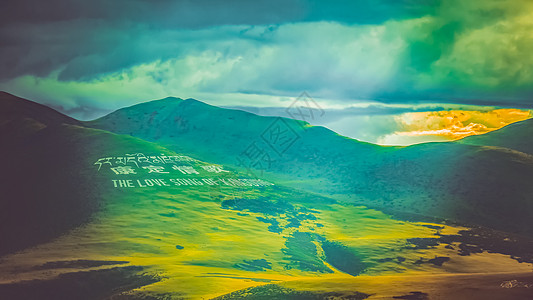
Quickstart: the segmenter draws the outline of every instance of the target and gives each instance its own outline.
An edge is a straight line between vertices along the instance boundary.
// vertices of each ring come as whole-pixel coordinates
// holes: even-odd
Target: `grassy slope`
[[[140,174],[118,177],[106,167],[97,172],[94,163],[98,158],[139,152],[171,155],[175,152],[137,138],[60,122],[47,124],[29,116],[3,122],[4,128],[23,129],[15,135],[2,134],[10,138],[4,151],[10,158],[3,174],[2,189],[10,191],[2,201],[2,238],[4,251],[12,251],[58,237],[51,241],[9,256],[3,256],[0,265],[0,295],[21,295],[22,291],[52,299],[68,294],[76,298],[88,297],[83,287],[69,288],[81,282],[92,287],[90,295],[112,295],[119,298],[122,292],[139,296],[212,297],[268,283],[293,282],[290,286],[297,295],[319,297],[321,292],[307,291],[308,281],[325,283],[331,291],[343,291],[342,284],[359,274],[376,276],[401,273],[421,275],[431,273],[524,271],[531,269],[526,263],[521,264],[505,255],[493,253],[476,254],[472,259],[462,253],[464,245],[456,241],[442,243],[442,235],[457,233],[457,228],[399,221],[377,211],[338,202],[316,194],[295,190],[278,185],[260,188],[211,187],[207,186],[118,189],[112,187],[110,180],[115,178],[144,179],[149,177],[169,180],[175,174],[159,175]],[[289,151],[277,168],[291,174],[319,178],[322,169],[331,174],[338,172],[324,155],[341,148],[334,160],[347,169],[351,155],[343,152],[353,144],[352,140],[338,137],[321,128],[301,128],[301,146],[308,150],[297,157]],[[387,182],[387,172],[407,170],[405,166],[399,166],[363,172],[367,176]],[[416,158],[435,159],[432,154],[439,144],[432,144]],[[157,123],[155,116],[145,130],[159,131],[169,122]],[[373,155],[374,145],[356,144],[361,154]],[[404,163],[413,157],[407,152],[402,160],[387,158],[383,163]],[[431,262],[436,256],[451,258],[443,266]],[[312,143],[314,137],[333,147],[329,149]],[[200,135],[192,140],[177,140],[198,147]],[[394,185],[402,186],[405,173],[398,173]],[[225,130],[224,123],[214,118],[212,126]],[[126,264],[124,269],[106,269],[114,263]],[[385,152],[402,153],[403,149],[377,148]],[[161,276],[142,279],[135,272]],[[241,178],[242,174],[234,172],[224,175],[230,178]],[[192,177],[221,177],[203,172]],[[247,129],[261,125],[250,119]],[[109,275],[118,282],[101,283]],[[491,250],[492,240],[488,240],[485,250]],[[130,291],[140,285],[146,285],[142,290]],[[287,171],[296,166],[302,167],[292,173]],[[210,138],[222,143],[215,133]],[[372,164],[370,160],[359,159],[366,164]],[[204,153],[220,154],[208,149]],[[310,167],[317,168],[306,175]],[[353,173],[345,169],[346,177]],[[236,142],[230,138],[226,145]],[[196,166],[206,164],[197,160]],[[140,121],[141,116],[130,116]],[[160,112],[169,106],[162,105]],[[23,279],[40,279],[28,282]],[[447,153],[453,158],[457,153]]]
[[[507,148],[533,155],[533,119],[529,119],[527,120],[511,124],[497,131],[482,135],[467,137],[457,142],[460,143],[474,145],[494,146],[499,147]]]
[[[101,153],[113,153],[117,144],[135,147],[138,151],[159,152],[161,147],[130,137],[116,138],[114,134],[98,130],[64,124],[56,127],[47,127],[37,131],[18,142],[8,142],[9,147],[2,148],[1,155],[8,157],[3,166],[0,187],[3,192],[0,213],[0,228],[2,243],[0,247],[0,254],[11,252],[49,240],[62,234],[66,231],[89,221],[94,213],[98,211],[102,203],[103,194],[108,193],[108,189],[95,184],[97,177],[94,171],[95,167],[93,164]]]
[[[0,238],[2,242],[0,248],[0,255],[45,241],[86,220],[96,204],[82,193],[86,190],[85,181],[67,165],[73,159],[69,144],[64,138],[63,134],[66,127],[75,125],[61,125],[65,124],[79,124],[76,120],[67,117],[47,107],[4,93],[0,93],[0,135],[3,139],[0,154],[3,158],[3,165],[0,171],[0,187],[2,194],[0,204]],[[67,210],[72,212],[64,218],[58,219],[54,216],[54,212]],[[62,168],[65,172],[56,172]],[[54,188],[65,185],[62,189]]]
[[[193,100],[177,100],[173,98],[150,102],[119,110],[107,116],[86,124],[119,133],[128,134],[159,143],[176,151],[184,151],[202,159],[208,159],[236,166],[240,158],[246,160],[244,153],[253,143],[269,155],[271,162],[263,164],[266,168],[265,176],[282,181],[294,187],[313,191],[378,208],[397,215],[438,217],[466,223],[479,224],[505,230],[533,235],[533,220],[529,217],[533,211],[531,200],[533,189],[529,182],[533,175],[532,157],[515,151],[461,143],[434,143],[403,147],[382,147],[342,137],[322,127],[313,127],[302,122],[286,119],[283,128],[290,127],[299,137],[281,156],[273,150],[263,137],[268,136],[268,128],[280,119],[268,117],[261,117],[245,112],[218,108]]]
[[[122,155],[126,153],[177,154],[158,145],[132,137],[65,123],[61,118],[58,122],[35,120],[36,116],[12,114],[4,129],[23,119],[16,127],[22,130],[5,142],[9,147],[2,150],[10,159],[3,172],[2,190],[7,191],[2,199],[2,252],[6,253],[32,246],[36,247],[3,258],[0,268],[0,281],[8,282],[31,278],[55,278],[50,281],[37,281],[27,287],[15,285],[0,285],[0,293],[19,293],[21,289],[58,297],[64,292],[55,275],[72,274],[58,278],[78,279],[76,271],[88,269],[78,262],[116,261],[125,262],[166,278],[150,285],[146,290],[152,293],[184,294],[193,297],[214,296],[267,282],[321,276],[328,278],[344,278],[364,272],[378,273],[397,268],[405,269],[400,263],[414,264],[421,255],[432,259],[433,253],[421,253],[405,247],[409,238],[436,238],[437,229],[423,225],[396,221],[380,212],[338,203],[328,198],[279,186],[248,188],[173,187],[118,189],[112,187],[110,180],[115,178],[142,179],[155,175],[125,175],[118,177],[107,168],[97,171],[94,162],[101,157]],[[392,261],[390,249],[395,249],[395,255],[402,255],[403,261]],[[95,294],[108,294],[108,285]],[[434,270],[430,265],[417,267],[421,270]],[[214,175],[202,173],[191,177],[205,177]],[[168,181],[173,175],[157,175]],[[229,177],[238,178],[243,176],[233,172]],[[94,280],[101,278],[95,272]],[[84,290],[73,289],[70,293]]]

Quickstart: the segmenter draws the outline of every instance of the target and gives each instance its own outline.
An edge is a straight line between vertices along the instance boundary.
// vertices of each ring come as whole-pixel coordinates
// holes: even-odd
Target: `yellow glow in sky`
[[[531,110],[509,109],[496,109],[488,111],[468,111],[456,110],[406,113],[395,117],[399,130],[380,139],[379,143],[385,145],[406,145],[434,141],[448,141],[457,140],[469,136],[482,134],[496,130],[512,123],[525,120],[533,116]]]

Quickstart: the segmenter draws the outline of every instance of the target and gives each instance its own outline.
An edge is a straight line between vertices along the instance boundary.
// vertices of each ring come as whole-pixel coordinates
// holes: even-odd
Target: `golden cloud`
[[[496,130],[512,123],[528,119],[532,117],[532,113],[530,110],[510,109],[497,109],[486,111],[470,111],[456,110],[406,113],[395,117],[399,129],[394,134],[386,136],[381,142],[381,144],[393,144],[404,145],[427,141],[448,141],[457,140],[469,136],[482,134]]]

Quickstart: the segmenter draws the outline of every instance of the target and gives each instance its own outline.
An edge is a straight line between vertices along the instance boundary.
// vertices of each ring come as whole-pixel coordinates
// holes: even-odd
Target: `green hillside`
[[[28,114],[8,97],[4,102],[19,112],[4,118],[2,131],[17,123],[18,132],[3,136],[6,147],[1,151],[9,159],[2,171],[1,254],[10,254],[1,258],[0,274],[10,274],[8,279],[0,277],[0,295],[13,299],[54,299],[68,295],[72,298],[87,299],[126,296],[139,297],[165,295],[172,297],[212,297],[266,283],[318,277],[331,278],[349,278],[362,274],[379,274],[397,269],[427,271],[435,270],[438,266],[431,264],[419,265],[420,256],[430,260],[434,255],[431,249],[420,251],[416,246],[423,239],[435,240],[448,235],[453,239],[459,228],[397,221],[378,211],[346,204],[315,194],[297,190],[253,178],[221,165],[203,162],[134,137],[79,126],[72,120],[55,113],[46,118],[39,118],[49,111],[36,104],[20,102],[31,107]],[[457,251],[449,249],[446,254],[457,256]],[[143,291],[132,290],[143,285]]]
[[[472,145],[479,145],[500,147],[507,148],[533,155],[533,119],[529,119],[527,120],[511,124],[499,130],[487,134],[476,136],[470,136],[457,142]]]
[[[169,98],[121,109],[102,118],[85,124],[93,127],[130,135],[161,144],[175,151],[183,151],[199,159],[214,160],[231,165],[255,176],[262,175],[295,188],[317,192],[336,199],[369,206],[409,219],[440,218],[467,224],[475,224],[529,235],[533,234],[533,221],[529,216],[533,211],[532,197],[533,189],[529,182],[533,175],[533,161],[531,157],[522,153],[498,148],[467,144],[463,142],[421,144],[407,147],[383,147],[361,142],[341,136],[323,127],[310,126],[306,123],[285,118],[263,117],[241,111],[218,108],[192,99],[184,100]]]
[[[195,101],[167,99],[146,104],[154,111],[122,110],[122,122],[132,122],[133,129],[145,134],[144,139],[159,132],[158,141],[174,141],[154,143],[139,138],[81,126],[76,121],[36,104],[4,95],[4,102],[11,110],[1,121],[5,146],[1,153],[8,158],[2,171],[0,270],[0,297],[10,299],[203,299],[209,298],[232,299],[246,297],[313,299],[341,298],[364,299],[371,295],[403,297],[411,291],[408,285],[392,283],[406,275],[419,284],[437,278],[446,284],[454,283],[452,274],[469,273],[481,291],[487,279],[477,277],[477,273],[530,272],[533,261],[530,239],[482,228],[468,228],[432,223],[400,221],[380,211],[357,205],[362,203],[421,214],[451,208],[447,213],[501,227],[508,226],[509,219],[489,220],[497,205],[500,215],[522,221],[524,212],[501,201],[491,203],[487,200],[510,196],[499,194],[499,187],[518,189],[511,196],[518,199],[526,194],[518,177],[531,178],[528,157],[519,158],[515,152],[467,145],[443,148],[441,144],[420,145],[414,157],[411,148],[381,147],[344,138],[325,129],[292,122],[299,137],[262,176],[253,177],[247,169],[227,164],[229,152],[217,145],[218,141],[236,150],[243,143],[236,140],[272,124],[272,119],[210,107]],[[417,200],[412,193],[433,193],[426,185],[437,183],[433,177],[419,178],[415,176],[431,170],[436,178],[447,180],[434,187],[438,191],[464,186],[456,194],[465,193],[465,199],[473,199],[474,187],[486,186],[484,202],[466,202],[444,195],[441,201]],[[170,132],[177,124],[187,124],[186,130]],[[454,159],[473,162],[468,165],[453,165]],[[507,174],[500,178],[489,173],[495,169]],[[183,106],[180,114],[166,101]],[[392,282],[377,287],[364,282]],[[434,288],[424,287],[425,292],[439,294]],[[200,160],[201,155],[221,159]],[[491,182],[474,182],[484,178],[493,178]],[[163,146],[173,147],[191,151],[176,151]],[[215,130],[222,130],[229,135],[217,135]],[[501,289],[502,295],[511,295],[507,289]],[[347,149],[362,155],[355,158]],[[524,173],[509,176],[521,168]],[[477,172],[487,173],[486,177],[476,176]],[[323,195],[334,191],[334,198]],[[423,167],[430,162],[434,168]],[[472,178],[464,185],[467,175]]]

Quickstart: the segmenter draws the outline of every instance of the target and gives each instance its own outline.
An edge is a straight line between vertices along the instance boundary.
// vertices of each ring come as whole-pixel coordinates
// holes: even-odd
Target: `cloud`
[[[169,1],[98,1],[94,2],[54,0],[52,4],[12,2],[0,14],[0,69],[0,89],[67,109],[75,107],[109,109],[169,95],[183,97],[207,96],[219,105],[237,105],[229,98],[269,99],[293,97],[305,90],[316,98],[350,103],[373,100],[389,103],[442,103],[487,104],[511,107],[532,107],[533,75],[530,66],[533,62],[532,13],[533,4],[526,0],[448,1],[338,1],[330,2],[305,0],[273,1]],[[263,106],[266,103],[248,103]]]
[[[510,109],[493,109],[495,110],[481,111],[453,110],[425,112],[412,112],[394,116],[396,127],[395,132],[380,137],[376,140],[379,144],[390,145],[406,145],[416,143],[432,141],[450,141],[460,139],[469,136],[483,134],[499,129],[512,123],[528,119],[532,117],[532,111],[528,110]]]
[[[436,100],[460,101],[481,104],[485,101],[519,103],[529,103],[533,82],[533,74],[529,66],[533,57],[533,38],[530,33],[533,28],[533,5],[532,1],[502,1],[498,0],[478,1],[463,1],[455,0],[442,2],[435,14],[428,18],[428,22],[410,39],[407,56],[403,61],[402,71],[409,79],[404,90],[399,89],[395,92],[397,97],[411,97],[416,100],[424,97]]]
[[[433,12],[438,3],[438,0],[360,0],[356,1],[346,0],[331,0],[327,2],[318,0],[236,0],[215,1],[211,0],[117,0],[113,1],[99,0],[88,1],[78,0],[50,0],[45,3],[41,1],[16,0],[6,0],[3,5],[8,9],[0,11],[0,24],[5,25],[17,23],[40,24],[85,19],[98,20],[117,23],[135,23],[149,24],[157,28],[182,28],[194,29],[225,25],[261,25],[300,22],[333,21],[349,24],[379,24],[390,19],[401,19],[417,17]]]
[[[298,118],[317,126],[324,126],[342,135],[362,141],[385,145],[408,145],[427,142],[444,141],[450,141],[473,135],[482,134],[499,129],[512,123],[524,120],[533,116],[532,110],[510,109],[499,109],[495,107],[451,104],[422,104],[416,105],[394,104],[385,104],[373,102],[363,102],[343,108],[339,106],[329,107],[315,98],[324,113]],[[234,106],[228,108],[239,109],[264,116],[294,117],[287,112],[287,107],[298,99],[292,99],[285,107],[264,107]]]
[[[106,36],[97,36],[98,41],[119,44],[108,48],[114,50],[97,54],[92,49],[67,61],[73,54],[66,52],[60,68],[52,70],[47,63],[42,68],[48,68],[49,75],[33,75],[19,76],[1,83],[0,87],[23,96],[50,93],[62,94],[77,88],[80,96],[95,97],[102,86],[106,86],[115,91],[128,87],[122,98],[130,94],[145,95],[149,92],[164,91],[170,95],[181,96],[200,93],[227,94],[235,93],[280,96],[295,96],[305,89],[321,98],[371,97],[375,90],[384,88],[395,71],[396,57],[404,46],[402,39],[385,36],[390,34],[385,26],[351,26],[328,22],[287,24],[276,26],[228,26],[190,31],[144,31],[135,36],[134,42],[129,45],[119,42],[128,38],[121,32],[108,32]],[[49,48],[45,47],[40,51],[44,57],[56,50],[53,42]],[[22,73],[31,62],[23,62],[18,68]],[[148,100],[162,93],[154,93]],[[157,42],[149,43],[154,37]]]

